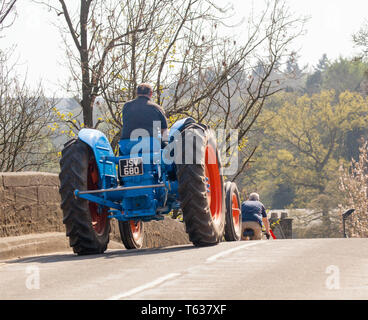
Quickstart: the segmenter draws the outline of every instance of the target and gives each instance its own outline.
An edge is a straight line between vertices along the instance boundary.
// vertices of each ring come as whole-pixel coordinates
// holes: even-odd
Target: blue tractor
[[[60,162],[60,185],[61,205],[66,232],[74,252],[80,255],[102,253],[107,249],[110,230],[110,219],[114,218],[118,220],[120,234],[123,243],[127,249],[138,249],[142,247],[144,236],[144,221],[161,220],[172,211],[181,210],[190,241],[196,246],[214,245],[223,240],[234,241],[239,240],[241,231],[240,198],[235,183],[224,182],[219,154],[213,132],[205,125],[196,123],[192,118],[186,118],[175,123],[170,130],[168,144],[163,146],[160,139],[149,137],[141,137],[136,140],[120,140],[118,154],[115,155],[106,137],[102,132],[92,129],[81,129],[77,138],[65,143]]]

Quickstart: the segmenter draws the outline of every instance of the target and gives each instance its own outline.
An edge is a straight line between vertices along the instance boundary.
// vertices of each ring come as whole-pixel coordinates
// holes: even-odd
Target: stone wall
[[[22,173],[0,173],[0,237],[24,235],[26,234],[61,231],[66,231],[62,222],[62,212],[60,208],[60,198],[58,190],[59,182],[58,175],[49,173],[31,172],[26,172]]]
[[[62,212],[60,208],[59,179],[57,174],[34,172],[23,172],[21,173],[0,173],[0,237],[16,236],[50,232],[65,232],[65,227],[62,221]],[[190,243],[187,235],[185,232],[184,224],[168,217],[163,221],[153,221],[145,224],[145,237],[144,247],[154,247],[178,245]],[[292,219],[288,217],[287,212],[272,212],[270,220],[271,224],[277,222],[274,232],[278,239],[288,239],[292,238]],[[120,235],[117,221],[114,218],[111,223],[112,227],[111,235],[111,239],[120,242]]]
[[[59,179],[57,174],[34,172],[23,172],[21,173],[0,173],[0,237],[4,237],[51,232],[65,232],[65,227],[62,221],[62,211],[60,208]],[[185,232],[184,224],[176,220],[166,217],[164,221],[154,221],[145,223],[145,235],[144,247],[155,247],[179,245],[190,243],[187,235]],[[114,218],[111,222],[111,239],[120,242],[120,235],[117,221]]]

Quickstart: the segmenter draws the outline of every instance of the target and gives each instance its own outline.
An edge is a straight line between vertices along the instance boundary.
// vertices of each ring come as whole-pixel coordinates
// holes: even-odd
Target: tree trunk
[[[93,127],[93,109],[91,93],[92,93],[92,88],[90,80],[89,63],[88,45],[87,34],[87,25],[90,5],[91,1],[89,0],[81,0],[80,23],[80,57],[81,61],[82,83],[82,99],[81,103],[83,111],[84,125],[91,128]]]

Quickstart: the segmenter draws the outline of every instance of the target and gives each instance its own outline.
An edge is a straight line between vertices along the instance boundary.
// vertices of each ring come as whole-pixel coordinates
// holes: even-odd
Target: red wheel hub
[[[215,223],[219,223],[221,221],[223,192],[222,187],[220,172],[216,151],[211,145],[207,145],[205,153],[205,172],[207,183],[207,196],[211,214],[213,219]]]
[[[101,213],[98,212],[98,204],[91,202],[89,202],[89,211],[91,216],[92,224],[93,228],[98,235],[103,234],[105,229],[107,220],[108,218],[108,214],[107,209],[103,209]],[[97,165],[94,159],[89,162],[87,178],[87,186],[88,190],[94,190],[98,189],[98,185],[99,177]]]
[[[132,234],[135,241],[138,241],[140,239],[141,235],[142,228],[141,230],[142,223],[141,221],[137,221],[137,222],[132,220],[131,222],[130,220],[130,225]]]
[[[234,227],[239,227],[240,221],[240,211],[239,206],[238,199],[235,193],[232,196],[232,213],[234,225]]]

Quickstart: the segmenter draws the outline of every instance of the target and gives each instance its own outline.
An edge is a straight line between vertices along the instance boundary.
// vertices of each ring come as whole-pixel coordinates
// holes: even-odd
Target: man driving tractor
[[[157,104],[151,101],[153,90],[149,84],[143,83],[138,85],[136,93],[137,94],[137,98],[126,103],[123,108],[122,121],[123,119],[122,139],[130,139],[132,132],[137,129],[146,129],[151,137],[156,136],[158,132],[153,132],[156,130],[161,130],[160,134],[164,140],[167,140],[168,128],[167,120],[163,109]],[[154,127],[157,123],[158,127]]]

